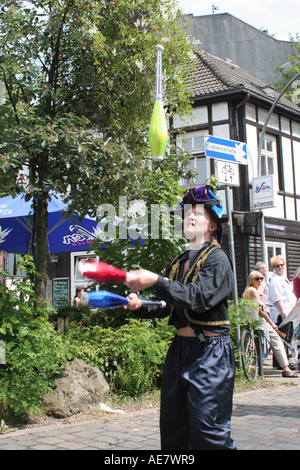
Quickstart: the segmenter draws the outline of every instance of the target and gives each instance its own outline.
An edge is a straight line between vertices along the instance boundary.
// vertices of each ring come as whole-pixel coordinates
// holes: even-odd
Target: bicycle
[[[246,378],[250,381],[256,381],[258,373],[263,376],[262,354],[263,348],[263,335],[261,330],[255,330],[249,322],[246,328],[241,332],[241,342],[240,346],[241,352],[241,360],[243,368]]]
[[[267,345],[264,339],[264,335],[262,330],[253,327],[251,322],[259,320],[258,308],[251,306],[244,306],[244,318],[246,318],[246,327],[242,330],[241,335],[240,343],[241,361],[244,372],[247,379],[254,382],[257,378],[258,373],[261,377],[263,374],[263,350],[267,355]]]
[[[242,331],[240,348],[241,352],[241,360],[244,372],[247,379],[254,382],[257,378],[258,373],[263,378],[263,356],[267,356],[271,349],[270,341],[267,334],[263,329],[255,329],[249,321],[246,328]],[[282,341],[285,345],[286,349],[290,351],[291,357],[297,357],[298,355],[296,350],[291,343],[293,343],[292,338],[287,342],[286,334],[279,330],[277,332],[280,336]],[[253,320],[258,320],[258,308],[256,314],[256,309],[251,309],[246,312]]]

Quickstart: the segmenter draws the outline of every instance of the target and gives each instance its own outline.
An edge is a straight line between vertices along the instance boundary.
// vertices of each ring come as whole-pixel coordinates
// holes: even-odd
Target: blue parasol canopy
[[[58,195],[54,194],[48,204],[48,223],[47,227],[48,243],[48,253],[54,253],[87,250],[96,238],[99,232],[99,228],[96,220],[86,217],[81,221],[76,216],[66,217],[67,206]],[[26,202],[24,195],[19,195],[15,198],[8,196],[0,199],[0,251],[24,254],[29,253],[32,249],[33,244],[32,235],[32,225],[33,217],[32,200]]]

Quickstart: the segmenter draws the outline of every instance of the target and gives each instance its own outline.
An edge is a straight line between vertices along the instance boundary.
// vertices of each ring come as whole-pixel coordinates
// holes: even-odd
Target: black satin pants
[[[234,442],[230,436],[230,426],[232,410],[232,398],[233,394],[235,361],[231,341],[229,336],[206,337],[204,343],[200,342],[198,338],[175,336],[168,352],[164,368],[162,386],[160,423],[161,435],[161,450],[231,450],[236,448]]]

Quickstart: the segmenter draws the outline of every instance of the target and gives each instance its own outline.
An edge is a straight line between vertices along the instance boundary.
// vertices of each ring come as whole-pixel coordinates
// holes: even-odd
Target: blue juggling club
[[[127,298],[114,293],[103,290],[94,291],[83,294],[80,299],[82,304],[92,307],[105,310],[106,309],[114,308],[124,306],[128,304],[131,300]],[[160,301],[144,299],[140,299],[143,305],[159,306],[159,307],[163,308],[167,305],[164,301]]]

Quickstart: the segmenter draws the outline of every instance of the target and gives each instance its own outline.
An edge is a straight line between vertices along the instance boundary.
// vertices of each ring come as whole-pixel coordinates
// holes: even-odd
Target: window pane
[[[195,161],[193,157],[186,166],[186,170],[192,170],[193,172],[194,168]],[[183,179],[183,184],[186,186],[190,184],[191,182],[191,180],[189,180],[185,179],[184,181]]]
[[[262,148],[267,151],[269,152],[273,152],[274,151],[273,149],[273,145],[274,141],[270,139],[266,138],[265,138],[263,143],[263,147]]]
[[[282,248],[280,247],[276,247],[275,250],[275,256],[282,255]]]
[[[263,176],[267,174],[266,163],[266,157],[263,155],[261,155],[261,175],[263,175]]]
[[[266,143],[266,150],[270,152],[273,152],[273,141],[269,140],[267,140]]]
[[[269,175],[274,174],[274,159],[272,158],[268,158],[268,173]]]
[[[195,170],[194,169],[195,162],[193,157],[189,162],[186,168],[191,170]]]
[[[268,254],[268,270],[269,272],[273,270],[272,266],[271,265],[271,259],[274,255],[274,251],[273,247],[268,246],[268,250],[267,248]]]
[[[185,138],[187,139],[183,139],[183,146],[186,150],[191,151],[192,149],[192,138]]]
[[[199,136],[194,138],[194,149],[204,149],[204,134],[203,136]]]
[[[201,183],[205,184],[206,179],[208,179],[208,177],[206,167],[206,158],[197,158],[196,166],[196,170],[198,174],[196,180],[197,183],[201,184]]]

